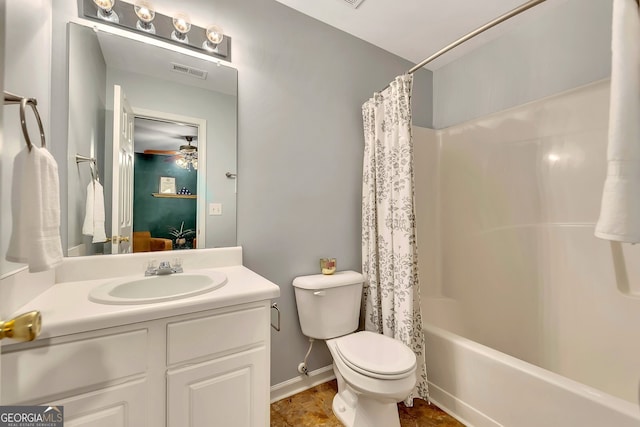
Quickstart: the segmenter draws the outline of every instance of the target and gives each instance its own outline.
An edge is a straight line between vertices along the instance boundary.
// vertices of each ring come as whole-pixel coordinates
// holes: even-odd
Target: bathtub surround
[[[630,243],[640,243],[640,196],[637,191],[640,184],[640,103],[640,48],[638,41],[640,37],[640,15],[638,9],[638,3],[634,0],[613,0],[612,56],[611,91],[609,113],[609,133],[607,154],[608,164],[607,177],[604,184],[600,214],[594,236],[605,239]]]
[[[545,425],[544,413],[552,414],[558,425],[598,426],[603,425],[638,426],[637,396],[640,373],[640,340],[637,326],[640,322],[638,247],[603,241],[593,236],[606,169],[606,145],[610,80],[606,80],[439,131],[415,131],[417,212],[419,249],[427,249],[429,258],[420,258],[420,274],[427,273],[428,280],[421,276],[423,309],[427,333],[430,394],[435,403],[474,425],[536,426]],[[493,380],[501,385],[491,388],[491,399],[486,398],[487,387]],[[535,415],[531,414],[531,408],[545,408]],[[433,332],[432,325],[450,334]],[[427,204],[436,200],[437,212]],[[435,157],[439,160],[436,168],[430,169]],[[438,244],[429,243],[436,234]]]
[[[422,321],[418,275],[414,199],[413,147],[411,132],[411,99],[413,75],[405,74],[396,78],[383,93],[377,93],[362,106],[365,145],[364,150],[362,204],[362,269],[365,279],[365,286],[363,296],[365,328],[398,340],[408,346],[415,353],[417,360],[416,372],[418,380],[415,388],[405,401],[411,407],[414,396],[428,400],[427,372],[424,362],[425,343],[421,333]]]

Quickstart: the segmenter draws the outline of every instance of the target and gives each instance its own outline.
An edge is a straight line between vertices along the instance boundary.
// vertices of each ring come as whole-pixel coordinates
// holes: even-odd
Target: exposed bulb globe
[[[191,28],[191,23],[189,17],[185,14],[181,13],[173,17],[173,25],[176,31],[180,33],[185,34],[189,32]]]
[[[155,10],[151,2],[146,0],[138,0],[134,5],[134,9],[136,14],[141,21],[145,23],[150,23],[155,17]]]
[[[223,39],[224,38],[224,34],[223,30],[220,26],[214,25],[207,27],[206,32],[206,33],[207,38],[211,44],[216,45],[220,43]]]
[[[106,12],[112,11],[111,10],[115,4],[115,0],[93,0],[93,1],[100,9],[105,11]]]
[[[110,22],[119,23],[119,18],[117,14],[112,10],[115,4],[115,0],[93,0],[94,3],[98,8],[97,16],[101,19],[105,20]]]

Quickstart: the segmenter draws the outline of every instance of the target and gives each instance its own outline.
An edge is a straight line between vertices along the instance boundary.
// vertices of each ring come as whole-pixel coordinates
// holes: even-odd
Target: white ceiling
[[[191,145],[197,146],[198,127],[176,122],[168,122],[136,117],[134,127],[134,146],[135,152],[141,153],[145,150],[154,150],[177,151],[181,145],[187,145],[186,136],[192,137]]]
[[[344,31],[416,64],[463,36],[522,4],[527,0],[365,0],[356,10],[344,0],[275,0],[296,10]],[[547,1],[499,25],[444,55],[430,64],[426,68],[434,70],[504,33],[515,26],[536,18],[546,10],[566,0],[547,0]]]

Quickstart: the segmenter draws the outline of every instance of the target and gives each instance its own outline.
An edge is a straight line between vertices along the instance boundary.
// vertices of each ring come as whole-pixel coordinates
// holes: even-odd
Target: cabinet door
[[[51,406],[64,406],[64,427],[143,427],[147,425],[145,418],[146,409],[146,380],[139,380],[82,394],[65,399],[48,403]]]
[[[168,420],[167,427],[264,427],[269,425],[269,402],[268,398],[269,382],[268,356],[265,345],[198,364],[170,371],[167,376],[168,404]]]

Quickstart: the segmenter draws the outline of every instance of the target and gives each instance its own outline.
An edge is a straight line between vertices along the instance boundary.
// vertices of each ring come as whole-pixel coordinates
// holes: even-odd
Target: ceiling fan
[[[184,169],[197,170],[198,152],[197,146],[191,144],[195,137],[187,135],[179,138],[184,138],[188,143],[180,145],[178,150],[145,150],[144,154],[150,154],[167,155],[166,162],[171,162],[175,161],[176,165]]]
[[[198,151],[196,146],[190,145],[194,138],[191,136],[185,136],[187,143],[186,145],[181,145],[177,153],[175,163],[180,167],[186,169],[190,169],[197,170],[198,158]]]

